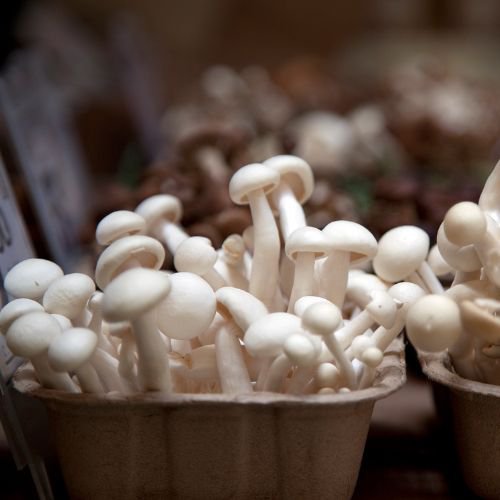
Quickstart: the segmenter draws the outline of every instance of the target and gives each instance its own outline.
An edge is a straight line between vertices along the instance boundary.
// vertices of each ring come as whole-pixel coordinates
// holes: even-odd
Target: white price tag
[[[26,179],[36,212],[53,258],[66,271],[74,270],[79,258],[79,231],[86,218],[89,202],[87,181],[80,156],[60,97],[57,90],[51,83],[47,76],[47,58],[40,52],[21,52],[12,60],[4,77],[0,82],[0,103],[20,165]]]
[[[1,305],[5,304],[8,300],[3,285],[3,278],[10,269],[19,262],[25,259],[33,257],[33,250],[21,215],[1,157],[0,158],[0,281]],[[0,334],[0,375],[8,381],[20,363],[20,359],[14,357],[5,344],[5,338]]]

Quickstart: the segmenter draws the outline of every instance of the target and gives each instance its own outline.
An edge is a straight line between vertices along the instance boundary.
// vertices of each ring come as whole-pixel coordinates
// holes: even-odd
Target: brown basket
[[[500,387],[464,379],[452,371],[449,356],[445,353],[433,354],[420,352],[419,357],[423,371],[435,385],[436,393],[440,396],[437,402],[440,416],[445,421],[445,425],[451,421],[454,441],[458,453],[458,457],[464,480],[471,490],[476,494],[484,498],[500,498]]]
[[[223,395],[175,395],[168,397],[155,394],[109,397],[90,395],[74,395],[41,388],[34,380],[33,373],[26,367],[16,374],[14,384],[18,391],[42,400],[47,406],[63,475],[70,497],[77,499],[146,499],[163,498],[202,499],[240,498],[335,499],[350,498],[355,487],[374,403],[398,389],[405,381],[404,351],[402,341],[396,340],[386,355],[374,387],[353,393],[297,397],[264,393],[235,397]]]

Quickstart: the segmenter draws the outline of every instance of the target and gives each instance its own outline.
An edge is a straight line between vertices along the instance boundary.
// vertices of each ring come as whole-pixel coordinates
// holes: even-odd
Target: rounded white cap
[[[458,339],[462,330],[459,307],[453,300],[444,295],[439,295],[431,294],[423,297],[418,300],[409,308],[406,319],[406,331],[409,339],[416,348],[423,351],[434,352],[439,352],[453,345]]]
[[[32,258],[23,261],[14,266],[6,275],[4,281],[4,286],[8,294],[16,298],[26,298],[39,301],[50,284],[64,274],[61,268],[53,262],[44,259]]]
[[[454,272],[454,269],[446,261],[441,254],[438,246],[434,245],[430,250],[428,256],[427,261],[430,267],[436,276],[442,277]]]
[[[126,210],[120,210],[111,213],[104,217],[99,223],[96,228],[96,241],[101,245],[107,246],[116,240],[126,236],[144,233],[146,228],[146,222],[142,216],[134,212]]]
[[[49,363],[52,369],[57,372],[69,372],[75,370],[88,361],[97,348],[98,341],[97,336],[92,330],[85,328],[70,328],[61,335],[52,341],[48,350],[48,357]]]
[[[263,165],[275,169],[280,175],[281,182],[286,182],[293,192],[297,200],[300,204],[304,204],[311,196],[314,188],[314,178],[312,170],[309,164],[300,157],[292,155],[277,155],[263,162]],[[270,202],[273,205],[272,199]]]
[[[333,333],[342,323],[342,315],[340,309],[334,304],[330,302],[319,302],[314,304],[313,304],[306,309],[302,317],[302,324],[305,329],[314,334],[322,336],[327,336]]]
[[[370,260],[377,254],[377,241],[371,232],[360,224],[354,222],[343,220],[330,222],[323,230],[328,240],[332,245],[334,250],[349,252],[351,263],[359,264]]]
[[[381,279],[393,283],[404,279],[414,272],[426,258],[429,250],[429,237],[423,230],[415,226],[411,226],[407,225],[398,227],[390,230],[383,235],[379,241],[377,254],[373,260],[373,266],[376,273]]]
[[[159,305],[159,303],[167,297],[171,289],[170,278],[166,273],[149,269],[141,268],[137,268],[128,270],[121,274],[115,279],[105,288],[104,295],[102,302],[102,313],[105,320],[110,322],[123,321],[131,321],[139,317]]]
[[[63,332],[57,320],[47,313],[43,312],[33,312],[24,315],[15,320],[11,325],[7,332],[6,337],[7,345],[14,355],[29,358],[35,357],[45,352],[48,348],[51,342]]]
[[[244,337],[244,343],[247,350],[252,356],[261,357],[273,357],[278,355],[282,352],[284,344],[287,338],[294,334],[302,334],[301,320],[296,316],[291,314],[280,312],[276,312],[259,319],[252,323],[246,331]]]
[[[312,366],[318,357],[318,350],[311,340],[306,335],[298,334],[299,333],[289,336],[285,341],[283,347],[284,352],[293,364],[302,367]]]
[[[322,258],[327,256],[332,247],[332,246],[328,239],[322,231],[314,227],[309,226],[305,226],[297,229],[288,236],[285,246],[285,252],[288,258],[295,261],[298,253],[314,253],[316,259]]]
[[[207,330],[215,316],[216,310],[216,300],[214,291],[206,281],[195,274],[183,272],[179,272],[170,276],[171,290],[167,298],[161,302],[158,308],[158,325],[160,330],[171,339],[188,340],[199,336]]]
[[[389,295],[402,304],[412,304],[421,298],[428,294],[419,286],[413,283],[409,282],[399,282],[390,287],[388,291]]]
[[[209,239],[204,237],[196,236],[185,239],[177,248],[174,257],[174,264],[176,269],[181,272],[191,272],[200,276],[207,274],[213,267],[218,257],[217,251],[213,247]]]
[[[232,319],[244,332],[251,323],[268,315],[269,313],[263,302],[253,295],[246,291],[235,287],[221,287],[215,293],[217,304],[217,311],[226,319]]]
[[[98,286],[103,290],[116,276],[128,261],[132,260],[143,267],[157,270],[161,268],[165,257],[165,250],[161,243],[155,239],[144,235],[134,235],[125,237],[115,241],[102,252],[97,262],[95,274],[95,279]]]
[[[471,272],[481,269],[482,264],[473,245],[459,246],[455,245],[449,241],[445,233],[443,224],[441,224],[437,233],[437,244],[440,253],[444,260],[454,269],[465,272]]]
[[[311,305],[317,303],[331,303],[327,299],[317,296],[303,296],[298,299],[294,305],[294,312],[297,316],[302,317],[306,309]]]
[[[280,176],[278,172],[261,164],[256,163],[247,165],[239,169],[232,177],[229,184],[229,194],[232,201],[239,205],[249,204],[247,194],[260,190],[267,194],[273,191],[278,185],[280,180]]]
[[[5,305],[0,311],[0,333],[6,334],[11,324],[17,319],[25,314],[33,312],[43,312],[44,308],[40,303],[30,299],[21,298],[15,299]]]
[[[395,322],[398,308],[396,303],[387,291],[375,290],[370,293],[371,300],[365,307],[366,310],[375,321],[376,323],[385,327],[386,328],[391,328]]]
[[[65,316],[70,319],[76,319],[85,308],[89,299],[96,289],[94,281],[87,275],[80,273],[71,273],[60,278],[51,283],[43,297],[43,306],[47,312],[59,314]]]
[[[485,215],[479,206],[475,203],[469,201],[465,201],[456,204],[449,209],[444,218],[443,225],[446,236],[451,243],[460,246],[464,246],[475,243],[480,241],[486,231],[487,223]]]
[[[178,223],[182,217],[182,206],[178,198],[174,196],[166,194],[159,194],[150,197],[141,202],[136,208],[135,212],[144,218],[149,229],[153,229],[158,223],[165,221],[165,222]]]

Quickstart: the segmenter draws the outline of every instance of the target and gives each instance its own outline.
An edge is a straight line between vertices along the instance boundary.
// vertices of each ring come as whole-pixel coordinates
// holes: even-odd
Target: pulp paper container
[[[447,353],[432,354],[426,353],[419,356],[424,373],[431,379],[439,396],[438,409],[441,417],[447,420],[443,424],[451,423],[452,432],[464,480],[473,492],[483,498],[500,498],[500,386],[493,385],[472,381],[461,377],[452,371],[449,357]]]
[[[28,366],[16,374],[14,384],[17,390],[43,401],[47,407],[61,468],[69,495],[76,499],[212,499],[242,498],[247,499],[281,498],[285,499],[350,499],[355,487],[374,403],[398,389],[405,381],[403,343],[398,340],[392,345],[381,366],[374,387],[349,394],[294,396],[260,393],[245,396],[207,395],[189,394],[168,396],[155,394],[107,397],[92,395],[76,395],[40,388]]]

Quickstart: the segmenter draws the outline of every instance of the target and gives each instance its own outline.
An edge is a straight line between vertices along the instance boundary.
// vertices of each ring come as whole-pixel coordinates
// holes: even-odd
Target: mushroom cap
[[[436,276],[441,277],[447,276],[449,274],[454,272],[454,269],[446,261],[441,254],[438,246],[434,245],[430,250],[427,259],[428,264]]]
[[[246,250],[245,244],[242,236],[238,234],[230,234],[223,242],[221,247],[226,260],[232,263],[236,263],[240,262],[244,255]]]
[[[268,315],[253,322],[246,331],[244,337],[245,346],[250,355],[257,357],[273,357],[278,355],[282,352],[284,344],[287,338],[294,334],[303,334],[304,331],[302,327],[300,318],[292,314],[280,312],[267,314]]]
[[[213,290],[204,279],[193,273],[179,272],[170,276],[171,289],[170,293],[160,304],[158,308],[158,325],[160,330],[171,339],[188,340],[199,336],[207,330],[215,316],[216,310],[216,298]]]
[[[357,269],[349,270],[346,294],[348,298],[356,303],[360,307],[365,307],[371,299],[370,297],[370,293],[377,290],[384,291],[388,289],[388,285],[376,275]]]
[[[245,166],[239,169],[232,177],[229,184],[229,192],[231,200],[238,205],[249,204],[248,194],[252,192],[261,190],[266,194],[270,193],[279,185],[280,179],[280,175],[276,170],[266,167],[262,164],[254,163]]]
[[[90,359],[97,347],[98,339],[96,334],[92,330],[85,328],[70,328],[52,341],[48,350],[48,357],[49,363],[52,369],[57,372],[68,372],[76,370]]]
[[[285,252],[288,258],[295,261],[298,253],[314,253],[316,259],[327,257],[332,246],[329,240],[322,231],[314,227],[309,226],[305,226],[297,229],[288,236],[285,246]]]
[[[132,321],[156,307],[161,301],[167,297],[171,289],[170,278],[166,273],[149,269],[141,268],[134,268],[126,271],[113,280],[105,289],[102,304],[102,313],[105,320],[110,322],[123,321]]]
[[[148,229],[153,229],[159,223],[165,221],[165,222],[178,223],[182,217],[182,205],[178,198],[174,196],[166,194],[159,194],[150,197],[141,202],[134,211],[145,219]]]
[[[99,310],[102,306],[102,301],[104,296],[103,292],[99,291],[95,291],[91,296],[88,301],[87,307],[91,313],[94,313]]]
[[[63,332],[70,328],[73,326],[71,320],[65,316],[60,314],[54,313],[52,313],[51,316],[56,319],[56,320],[59,324]]]
[[[303,159],[293,155],[278,155],[264,161],[263,165],[275,169],[280,175],[280,182],[286,182],[293,192],[297,200],[300,204],[304,204],[311,196],[314,188],[314,176],[310,165]],[[269,200],[274,209],[273,200]]]
[[[15,298],[26,298],[34,300],[41,299],[49,285],[55,280],[64,275],[63,271],[56,263],[43,259],[31,258],[20,262],[13,267],[6,275],[4,281],[4,286],[8,294]]]
[[[443,225],[446,236],[451,243],[459,246],[463,246],[475,243],[480,241],[486,231],[487,223],[485,215],[479,206],[475,203],[469,201],[465,201],[456,204],[451,207],[445,215]]]
[[[53,340],[63,333],[57,320],[47,313],[43,312],[31,312],[20,317],[13,322],[7,332],[6,337],[7,345],[14,355],[21,356],[27,358],[33,358],[45,352]]]
[[[459,338],[462,331],[462,327],[459,307],[453,300],[444,295],[429,294],[419,299],[408,309],[406,320],[406,331],[409,339],[416,348],[423,351],[432,352],[439,352],[453,345]]]
[[[383,351],[376,346],[372,346],[367,348],[361,355],[360,360],[368,366],[374,368],[382,362],[384,355]]]
[[[352,340],[351,345],[351,350],[354,357],[361,360],[363,354],[365,350],[375,345],[374,340],[366,335],[358,335]]]
[[[370,293],[371,300],[366,306],[365,308],[373,319],[380,325],[384,326],[386,328],[391,328],[395,322],[398,309],[397,305],[392,296],[386,291],[376,290]]]
[[[87,275],[80,273],[70,273],[52,282],[46,291],[43,297],[43,306],[47,312],[59,314],[71,319],[77,318],[85,308],[91,296],[96,290],[94,281]]]
[[[266,306],[259,299],[248,292],[239,288],[226,286],[220,288],[215,292],[217,312],[222,315],[225,319],[233,319],[240,329],[245,332],[251,323],[268,315],[269,313]]]
[[[409,282],[400,282],[390,287],[388,291],[389,295],[402,304],[406,304],[410,305],[426,295],[427,295],[427,292],[417,285],[413,283]]]
[[[351,221],[341,220],[330,222],[323,230],[323,231],[332,245],[334,250],[349,252],[351,263],[359,264],[370,260],[377,254],[377,241],[371,232],[360,224]]]
[[[174,265],[179,272],[190,272],[202,276],[209,272],[213,267],[218,257],[217,251],[213,247],[209,239],[201,236],[195,236],[185,239],[177,248],[174,257]]]
[[[140,264],[143,268],[160,269],[163,263],[165,256],[165,250],[161,243],[155,239],[148,236],[139,235],[125,237],[115,241],[102,252],[97,262],[95,274],[95,280],[100,289],[104,289],[116,276],[128,261],[132,259]]]
[[[473,301],[467,300],[462,301],[459,305],[461,318],[464,329],[472,335],[485,341],[492,344],[500,344],[500,319],[495,315],[496,311],[491,312],[484,306],[487,302],[482,302],[480,298]]]
[[[5,305],[0,311],[0,333],[6,334],[11,324],[22,315],[33,312],[43,312],[44,308],[40,303],[30,299],[20,298],[19,299],[15,299]]]
[[[429,237],[423,230],[415,226],[406,225],[394,228],[385,233],[379,241],[377,254],[373,260],[373,266],[376,274],[384,280],[393,283],[404,279],[414,272],[422,263],[426,259],[429,249]]]
[[[313,304],[318,303],[331,303],[327,299],[317,296],[303,296],[298,299],[294,305],[294,312],[296,316],[302,317],[306,309]]]
[[[308,336],[296,333],[288,337],[285,341],[283,347],[284,352],[293,364],[302,367],[307,367],[313,365],[318,356],[318,350]]]
[[[322,336],[327,336],[333,333],[342,323],[342,314],[339,308],[334,304],[330,302],[319,302],[314,304],[313,304],[306,309],[302,317],[302,324],[305,329],[314,334]]]
[[[465,272],[470,272],[475,271],[481,268],[482,264],[473,245],[459,246],[453,244],[446,236],[443,223],[441,224],[437,233],[437,244],[440,253],[444,260],[452,267],[457,270]]]
[[[480,280],[478,279],[451,286],[448,290],[445,291],[445,295],[454,300],[458,304],[465,300],[473,300],[486,297],[489,298],[496,298],[498,295],[498,288],[487,279]]]
[[[101,245],[107,246],[112,243],[112,242],[125,236],[144,233],[146,226],[146,220],[140,215],[138,213],[126,210],[118,210],[107,215],[99,222],[96,228],[96,241]]]

